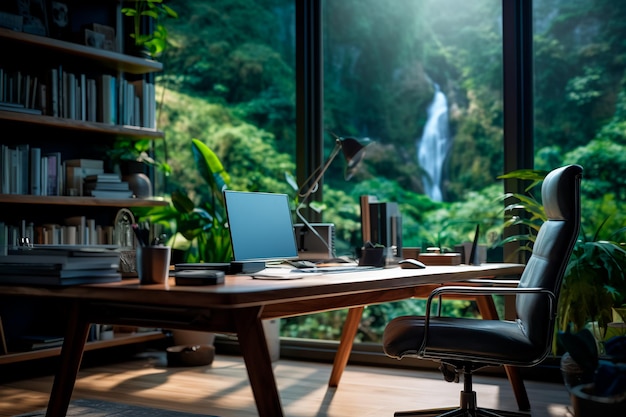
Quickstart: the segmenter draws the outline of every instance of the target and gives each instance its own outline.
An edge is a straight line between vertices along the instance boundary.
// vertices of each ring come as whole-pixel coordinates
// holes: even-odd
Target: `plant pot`
[[[564,383],[567,389],[571,392],[572,388],[581,385],[590,384],[593,380],[593,372],[584,372],[574,360],[568,352],[561,355],[560,368]]]
[[[574,417],[587,417],[610,416],[621,416],[626,415],[626,393],[612,397],[601,397],[590,394],[589,392],[593,391],[593,384],[585,384],[572,387],[570,391]]]

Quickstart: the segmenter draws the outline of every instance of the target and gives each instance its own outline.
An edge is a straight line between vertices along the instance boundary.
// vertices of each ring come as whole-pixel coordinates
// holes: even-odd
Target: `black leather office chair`
[[[383,346],[386,355],[399,359],[408,356],[433,360],[441,363],[441,369],[446,380],[459,382],[459,374],[463,374],[464,386],[460,396],[460,406],[456,408],[396,412],[395,416],[496,416],[528,415],[528,413],[510,412],[485,409],[477,406],[476,394],[472,388],[472,375],[475,370],[488,366],[533,366],[544,360],[551,350],[557,305],[562,279],[580,228],[580,200],[579,191],[583,168],[575,164],[552,170],[544,180],[541,191],[543,204],[547,217],[536,237],[532,253],[516,286],[465,286],[459,285],[438,287],[427,298],[426,317],[408,316],[398,317],[389,322],[384,331]],[[489,320],[445,317],[430,314],[432,301],[446,295],[480,296],[493,294],[516,295],[515,305],[517,320]]]

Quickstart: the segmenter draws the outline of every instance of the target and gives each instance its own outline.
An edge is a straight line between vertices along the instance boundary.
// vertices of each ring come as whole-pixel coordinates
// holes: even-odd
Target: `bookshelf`
[[[154,74],[162,71],[163,66],[160,62],[124,53],[124,19],[120,12],[121,2],[114,0],[71,0],[66,2],[75,16],[87,22],[91,19],[99,24],[103,23],[116,30],[115,51],[81,44],[79,35],[64,40],[0,27],[0,42],[3,46],[3,56],[8,57],[0,66],[0,93],[6,93],[8,86],[29,78],[28,85],[38,85],[30,90],[17,87],[16,91],[26,91],[28,99],[21,98],[28,111],[11,110],[6,96],[0,95],[0,101],[8,104],[0,107],[0,128],[9,133],[3,134],[0,142],[7,150],[26,145],[42,149],[42,153],[60,153],[62,160],[79,158],[104,160],[106,152],[118,138],[137,140],[163,140],[164,134],[156,128],[156,123],[146,123],[139,110],[131,110],[139,101],[142,112],[156,106],[152,100],[146,105],[146,96],[127,88],[127,84],[154,83]],[[168,205],[164,200],[129,198],[115,199],[68,195],[60,188],[57,195],[37,195],[0,189],[0,226],[9,225],[15,227],[24,221],[35,224],[58,223],[71,216],[86,216],[103,225],[113,224],[116,214],[122,209]],[[64,90],[58,96],[60,102],[71,103],[79,109],[68,111],[51,111],[51,69],[80,78],[98,80],[106,76],[114,79],[115,85],[111,90],[115,95],[109,107],[115,112],[115,120],[103,120],[100,114],[103,104],[99,101],[104,94],[99,90],[90,98],[86,84],[76,81],[77,93]],[[0,346],[0,365],[59,355],[60,347],[21,352],[10,351],[11,337],[15,336],[17,327],[22,324],[25,307],[12,300],[0,300],[1,334],[3,342]],[[165,337],[160,331],[121,334],[112,339],[88,342],[87,350],[151,341]],[[98,115],[91,119],[86,116],[88,106],[97,107]],[[33,305],[32,316],[37,317],[39,306]],[[59,84],[68,79],[58,76]],[[63,311],[58,315],[62,325]],[[127,101],[123,91],[129,91]],[[46,317],[53,323],[55,317]],[[17,102],[13,95],[10,100]]]

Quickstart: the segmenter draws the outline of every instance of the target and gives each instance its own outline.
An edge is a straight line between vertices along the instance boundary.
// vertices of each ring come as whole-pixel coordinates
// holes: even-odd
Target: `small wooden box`
[[[461,265],[461,253],[425,253],[419,255],[419,260],[426,265]]]

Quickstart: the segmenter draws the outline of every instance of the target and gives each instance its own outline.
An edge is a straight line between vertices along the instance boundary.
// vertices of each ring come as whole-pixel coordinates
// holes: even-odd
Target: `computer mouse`
[[[415,259],[408,258],[406,259],[400,260],[398,263],[402,269],[421,269],[426,268],[426,265],[420,261]]]
[[[315,268],[316,264],[310,261],[304,260],[292,260],[294,261],[289,261],[287,262],[296,268],[301,268],[299,269],[306,268]]]

